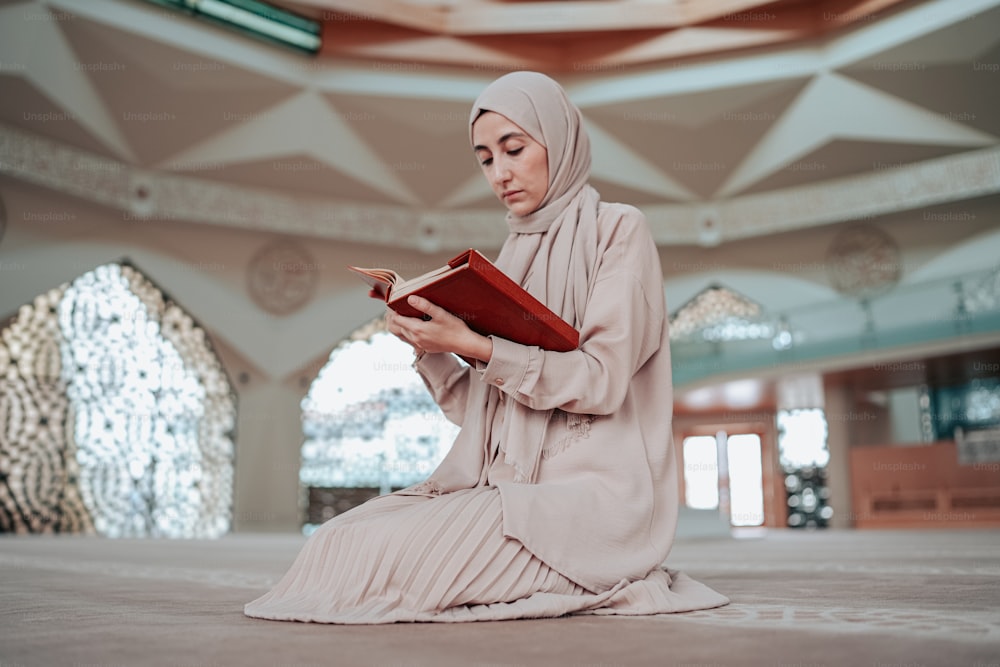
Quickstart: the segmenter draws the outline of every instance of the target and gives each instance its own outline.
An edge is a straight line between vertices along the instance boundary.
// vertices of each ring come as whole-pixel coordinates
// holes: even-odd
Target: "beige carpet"
[[[285,570],[304,539],[295,536],[235,535],[216,541],[123,541],[67,537],[0,537],[0,667],[125,667],[130,665],[315,667],[330,665],[385,667],[515,667],[521,665],[609,667],[638,665],[712,667],[728,665],[918,667],[930,665],[1000,667],[1000,531],[960,532],[771,532],[761,539],[687,541],[678,543],[668,562],[733,598],[733,605],[716,610],[645,618],[587,617],[446,625],[334,626],[269,622],[245,618],[241,605],[260,594]]]

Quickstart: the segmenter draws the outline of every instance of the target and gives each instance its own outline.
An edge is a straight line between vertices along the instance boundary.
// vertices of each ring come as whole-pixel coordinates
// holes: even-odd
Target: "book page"
[[[384,299],[388,297],[393,285],[403,281],[401,277],[395,272],[391,270],[378,268],[366,268],[349,266],[348,269],[360,275],[363,281],[367,284]]]
[[[394,298],[401,298],[415,291],[425,285],[432,282],[439,277],[456,269],[448,265],[441,267],[411,279],[394,284],[390,294]]]
[[[380,296],[386,300],[402,298],[424,286],[453,271],[457,271],[467,265],[469,256],[474,251],[470,249],[453,258],[448,264],[407,280],[391,269],[348,266],[348,269],[359,274],[366,283]]]

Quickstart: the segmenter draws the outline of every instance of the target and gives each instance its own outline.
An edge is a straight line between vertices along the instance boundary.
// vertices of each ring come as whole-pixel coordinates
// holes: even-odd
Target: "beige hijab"
[[[591,162],[590,143],[582,122],[582,115],[557,82],[542,74],[533,72],[514,72],[501,77],[487,87],[473,105],[470,117],[470,137],[473,122],[485,111],[493,111],[507,117],[547,149],[549,181],[546,194],[537,210],[523,217],[508,213],[507,218],[510,234],[497,259],[498,267],[576,328],[580,328],[592,286],[597,258],[597,219],[599,195],[588,183]],[[554,410],[534,410],[513,400],[499,403],[499,389],[479,383],[486,393],[486,411],[467,415],[463,428],[485,445],[484,456],[489,452],[491,426],[498,409],[506,410],[499,443],[505,452],[505,462],[514,467],[517,482],[535,482],[542,446]],[[568,415],[569,425],[582,416]]]

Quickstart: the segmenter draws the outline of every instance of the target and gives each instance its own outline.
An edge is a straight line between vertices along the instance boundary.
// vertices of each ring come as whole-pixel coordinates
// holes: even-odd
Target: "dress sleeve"
[[[470,368],[461,364],[455,356],[449,353],[424,353],[413,364],[435,401],[448,419],[457,425],[461,426],[465,413],[470,381]]]
[[[534,409],[558,408],[566,412],[601,415],[614,413],[623,404],[633,376],[659,348],[666,318],[659,258],[644,221],[604,250],[580,330],[580,345],[576,351],[552,352],[494,337],[492,358],[482,371],[481,380],[492,384],[515,400]]]

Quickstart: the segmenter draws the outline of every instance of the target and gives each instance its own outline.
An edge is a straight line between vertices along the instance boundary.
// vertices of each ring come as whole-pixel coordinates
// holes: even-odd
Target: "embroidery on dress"
[[[589,438],[591,425],[598,416],[589,414],[567,413],[557,409],[554,413],[553,418],[558,414],[565,417],[566,434],[561,438],[543,447],[542,455],[543,459],[549,459],[561,453],[577,440]]]
[[[407,488],[405,491],[410,493],[417,494],[442,495],[443,491],[439,484],[433,480],[427,480]]]

